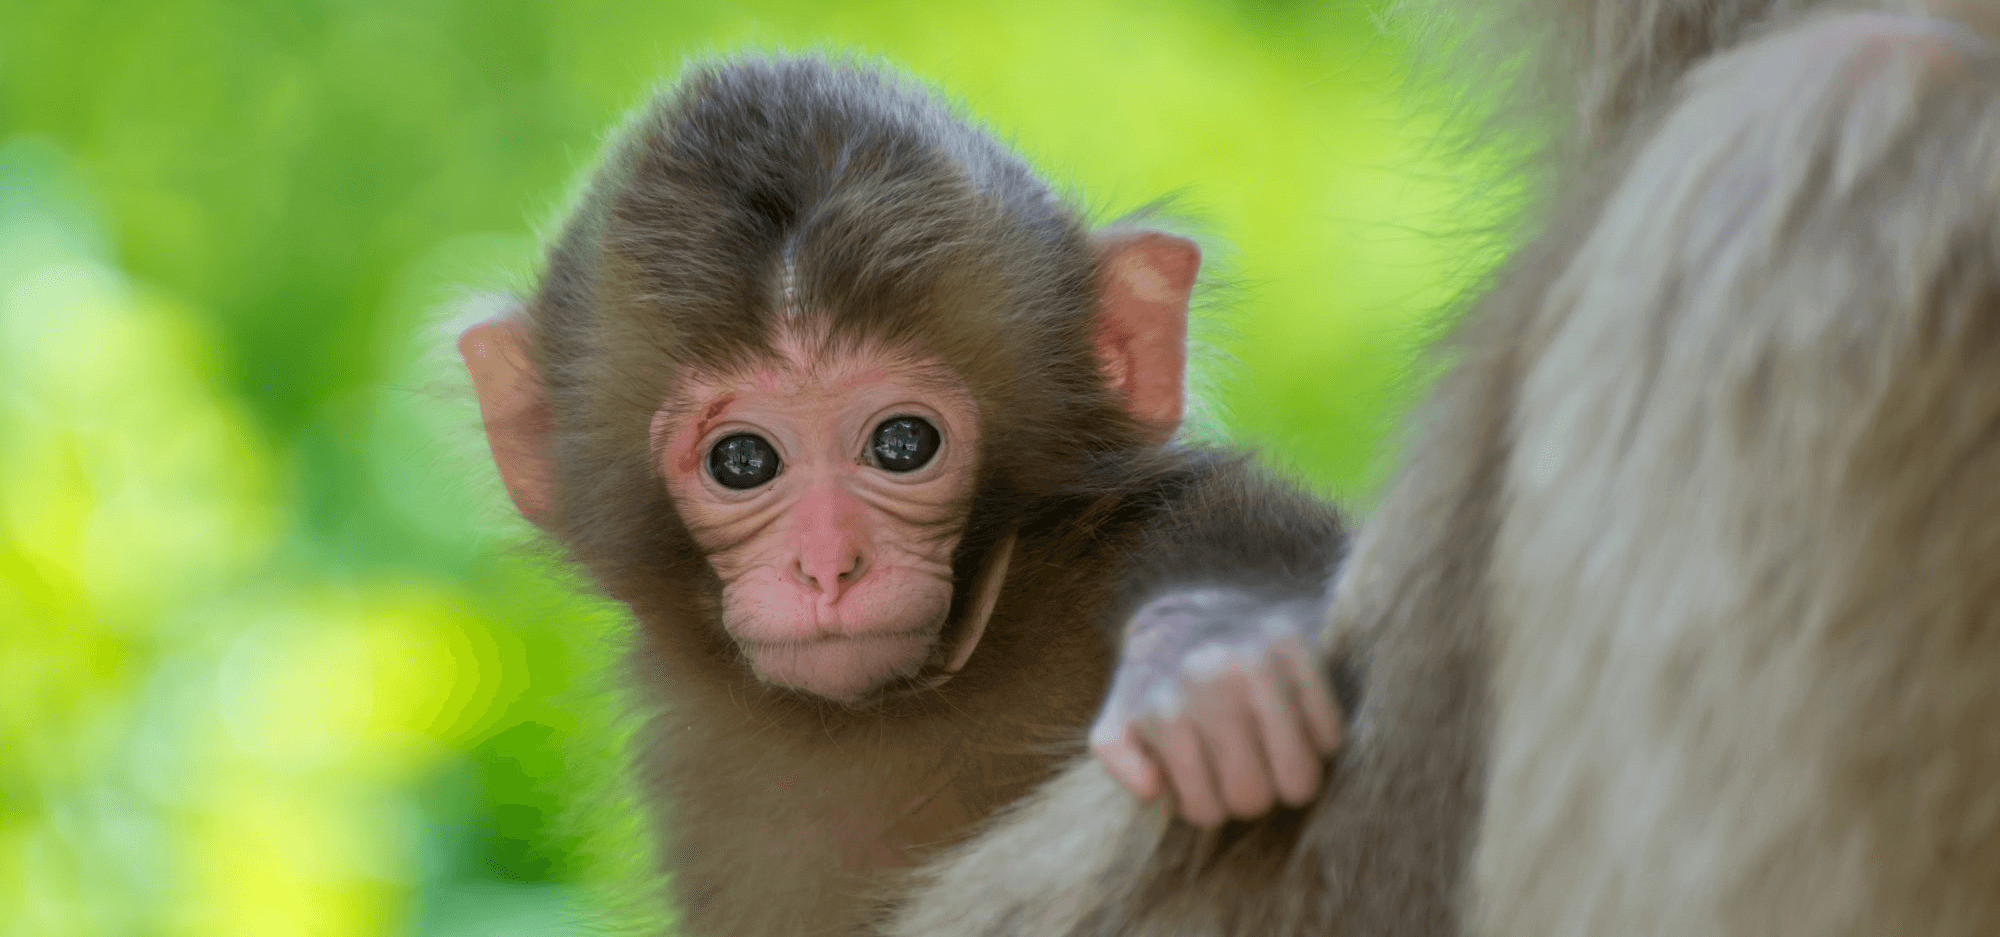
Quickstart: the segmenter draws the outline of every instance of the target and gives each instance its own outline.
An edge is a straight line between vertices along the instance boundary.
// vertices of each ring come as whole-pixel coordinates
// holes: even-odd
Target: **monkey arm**
[[[1339,633],[1322,637],[1318,621],[1300,638],[1323,646],[1324,660],[1356,674],[1362,700],[1343,682],[1339,699],[1352,719],[1312,804],[1211,831],[1173,823],[1165,804],[1136,801],[1100,758],[1083,759],[1001,815],[982,834],[925,866],[882,933],[896,937],[1093,937],[1157,935],[1450,934],[1467,832],[1476,820],[1487,705],[1484,589],[1477,584],[1490,536],[1485,530],[1494,474],[1465,453],[1493,449],[1507,405],[1494,367],[1449,376],[1404,470],[1351,547],[1330,509],[1282,485],[1221,473],[1174,499],[1132,558],[1129,609],[1177,586],[1216,585],[1264,596],[1277,604],[1310,598],[1335,566],[1341,580],[1328,615]],[[1239,552],[1205,555],[1196,548],[1203,542]]]
[[[1253,468],[1245,458],[1203,454],[1198,468],[1143,531],[1132,552],[1123,594],[1123,653],[1105,706],[1091,733],[1092,748],[1119,781],[1143,800],[1171,792],[1183,818],[1202,827],[1262,815],[1277,799],[1294,806],[1308,802],[1321,782],[1321,759],[1338,745],[1341,713],[1318,647],[1330,579],[1346,547],[1337,514],[1330,506]]]

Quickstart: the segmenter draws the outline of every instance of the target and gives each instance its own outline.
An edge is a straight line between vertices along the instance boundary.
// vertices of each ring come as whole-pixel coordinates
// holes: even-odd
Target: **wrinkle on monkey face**
[[[895,678],[914,674],[929,659],[947,619],[953,593],[951,559],[960,539],[973,491],[980,430],[976,403],[962,380],[934,356],[876,347],[821,353],[814,342],[783,340],[772,356],[732,373],[685,373],[652,420],[654,461],[679,511],[723,583],[723,624],[762,681],[840,700],[855,699]],[[756,435],[776,451],[780,468],[769,481],[745,490],[728,489],[709,474],[709,455],[718,442],[740,434]],[[912,471],[890,472],[869,454],[876,427],[901,416],[929,421],[942,439],[931,460]]]

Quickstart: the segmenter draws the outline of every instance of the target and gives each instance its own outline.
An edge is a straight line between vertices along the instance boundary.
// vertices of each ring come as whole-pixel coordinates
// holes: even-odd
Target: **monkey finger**
[[[1344,733],[1343,724],[1344,715],[1333,695],[1328,679],[1316,655],[1311,654],[1296,637],[1280,641],[1273,649],[1275,655],[1282,661],[1292,679],[1306,726],[1318,751],[1323,754],[1330,754],[1337,750]]]
[[[1119,783],[1127,788],[1134,796],[1143,801],[1153,800],[1163,793],[1163,783],[1159,766],[1146,753],[1135,737],[1135,732],[1128,729],[1114,741],[1092,745],[1093,753]]]
[[[1239,657],[1192,691],[1190,708],[1211,759],[1212,772],[1220,784],[1222,800],[1232,816],[1249,819],[1270,810],[1274,799],[1272,781],[1255,723],[1257,719],[1249,698],[1254,677]]]
[[[1175,795],[1179,813],[1189,823],[1203,827],[1217,826],[1227,818],[1208,766],[1208,758],[1194,721],[1183,715],[1165,724],[1154,738],[1153,747],[1165,763],[1169,780]]]
[[[1301,806],[1309,801],[1320,785],[1322,767],[1319,753],[1296,703],[1291,679],[1285,666],[1276,661],[1266,661],[1267,665],[1256,674],[1249,687],[1249,703],[1255,715],[1256,727],[1278,796],[1288,805]]]
[[[1130,713],[1139,710],[1124,700],[1130,691],[1120,692],[1130,681],[1121,676],[1116,681],[1105,705],[1089,731],[1088,742],[1094,754],[1117,780],[1141,800],[1149,800],[1163,793],[1162,769],[1157,758],[1150,755],[1143,744],[1141,728]]]

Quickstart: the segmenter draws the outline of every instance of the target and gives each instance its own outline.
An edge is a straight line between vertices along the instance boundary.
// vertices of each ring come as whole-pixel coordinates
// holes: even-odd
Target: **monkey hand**
[[[1277,800],[1296,807],[1307,803],[1320,785],[1323,757],[1337,748],[1341,735],[1341,713],[1315,645],[1324,606],[1319,600],[1277,600],[1240,589],[1215,587],[1171,592],[1139,608],[1128,627],[1126,645],[1105,706],[1090,734],[1093,751],[1119,782],[1146,801],[1171,791],[1184,820],[1205,827],[1261,815]]]

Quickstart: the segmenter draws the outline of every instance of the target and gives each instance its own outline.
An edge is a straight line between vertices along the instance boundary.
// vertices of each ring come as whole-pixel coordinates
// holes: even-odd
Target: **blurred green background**
[[[688,55],[753,45],[830,46],[880,53],[939,83],[1107,217],[1172,192],[1231,250],[1213,254],[1234,285],[1213,342],[1204,430],[1259,444],[1323,489],[1365,499],[1376,482],[1430,312],[1476,269],[1441,231],[1461,228],[1466,174],[1443,158],[1436,121],[1405,103],[1405,49],[1380,35],[1371,6],[1260,0],[1015,0],[1009,3],[531,3],[524,0],[151,0],[127,3],[0,0],[0,935],[552,935],[598,933],[627,918],[646,850],[617,784],[622,733],[606,670],[617,650],[618,616],[547,576],[501,497],[436,322],[463,289],[523,286],[556,206],[619,116]]]

